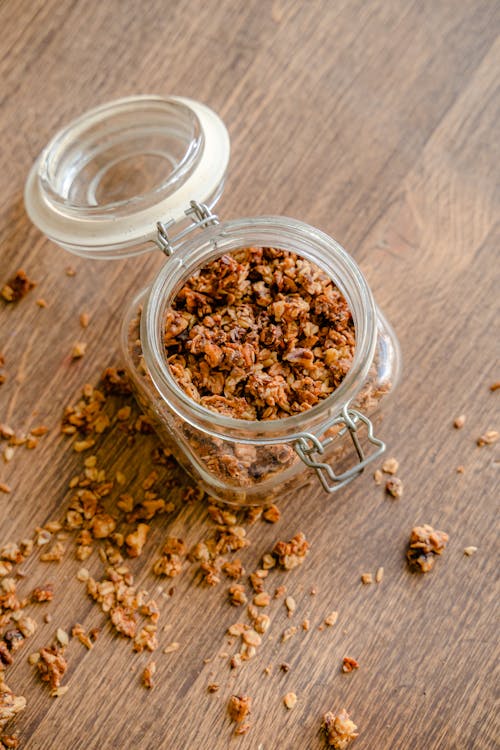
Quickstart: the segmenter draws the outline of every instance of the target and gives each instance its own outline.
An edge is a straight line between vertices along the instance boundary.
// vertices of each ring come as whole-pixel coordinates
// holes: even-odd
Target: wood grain
[[[282,579],[299,605],[293,621],[311,617],[312,629],[280,645],[279,633],[291,623],[281,602],[273,604],[273,626],[257,657],[235,674],[217,654],[228,649],[223,632],[239,615],[225,603],[225,584],[210,591],[200,586],[191,570],[180,578],[173,597],[162,600],[163,645],[173,639],[182,645],[174,655],[157,654],[157,686],[149,693],[139,683],[146,657],[106,630],[91,652],[71,643],[68,694],[52,700],[25,660],[28,653],[48,642],[57,626],[102,624],[102,616],[74,578],[80,564],[69,555],[61,564],[26,563],[29,587],[52,577],[56,590],[51,623],[43,625],[6,674],[10,686],[27,697],[28,707],[15,725],[26,749],[116,748],[298,750],[324,747],[318,728],[324,710],[346,707],[360,728],[356,749],[489,750],[498,747],[500,731],[494,705],[494,666],[497,649],[498,594],[495,559],[499,461],[498,446],[476,448],[475,439],[487,429],[499,429],[499,395],[488,388],[500,375],[498,355],[499,223],[499,6],[489,0],[374,0],[283,2],[212,0],[205,2],[5,0],[0,6],[1,151],[0,156],[0,281],[22,266],[39,286],[20,304],[0,306],[0,349],[6,360],[7,382],[0,387],[0,419],[21,432],[43,422],[52,428],[35,451],[17,450],[13,461],[0,467],[0,480],[13,486],[12,494],[0,495],[1,541],[17,540],[64,511],[68,480],[81,469],[81,459],[58,434],[61,411],[86,382],[96,382],[105,366],[118,362],[117,333],[126,301],[151,279],[163,260],[158,255],[105,264],[71,258],[39,234],[24,214],[22,190],[30,164],[57,128],[89,107],[115,97],[140,92],[185,94],[206,102],[223,116],[232,138],[231,168],[219,212],[224,217],[283,213],[305,220],[335,236],[358,259],[378,302],[400,335],[405,363],[404,381],[384,411],[383,436],[399,461],[406,492],[400,502],[390,502],[368,473],[332,499],[312,485],[282,500],[279,525],[257,524],[248,531],[253,545],[242,556],[249,571],[274,541],[304,530],[313,547],[304,567]],[[148,572],[166,530],[195,542],[207,530],[206,508],[189,505],[156,525],[146,553],[133,566],[147,588],[157,585]],[[433,524],[451,534],[449,547],[428,576],[411,575],[405,567],[403,550],[415,522]],[[123,441],[104,440],[98,457],[110,472],[125,462],[133,488],[144,478],[147,446],[132,457]],[[252,728],[245,737],[233,738],[225,706],[233,691],[253,696]],[[362,587],[359,574],[384,565],[383,584]],[[339,611],[339,625],[322,633],[316,628],[331,609]],[[340,662],[349,653],[362,665],[353,675],[340,674]],[[88,343],[86,357],[71,363],[70,348],[81,337]],[[287,712],[281,699],[290,689],[298,694],[298,706]],[[89,328],[82,333],[77,318],[84,309],[92,316]],[[462,412],[468,416],[463,430],[453,429],[453,419]],[[462,554],[468,544],[480,548],[473,558]],[[220,681],[220,691],[209,696],[207,684]],[[38,297],[47,299],[47,310],[34,304]],[[71,279],[64,272],[69,264],[78,272]]]

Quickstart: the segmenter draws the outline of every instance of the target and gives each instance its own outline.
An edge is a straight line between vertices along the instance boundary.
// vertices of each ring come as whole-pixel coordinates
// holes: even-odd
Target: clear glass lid
[[[134,255],[151,250],[157,234],[157,222],[181,222],[192,200],[213,207],[222,191],[230,153],[229,135],[222,120],[208,107],[193,100],[177,97],[164,98],[144,95],[115,100],[87,112],[57,133],[35,161],[25,185],[25,203],[27,212],[34,224],[52,240],[73,253],[87,257],[108,258]]]

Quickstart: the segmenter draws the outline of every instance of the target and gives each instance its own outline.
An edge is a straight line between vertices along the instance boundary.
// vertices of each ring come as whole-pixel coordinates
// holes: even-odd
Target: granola
[[[19,269],[15,275],[6,282],[1,291],[1,295],[5,302],[10,303],[18,301],[24,297],[36,286],[35,282],[30,280],[23,269]]]
[[[16,696],[4,681],[2,673],[0,671],[0,730],[3,730],[7,723],[26,707],[26,699],[22,696]]]
[[[41,648],[39,652],[40,659],[36,664],[41,680],[48,683],[52,691],[58,688],[67,669],[67,662],[64,656],[64,649],[56,645]]]
[[[251,704],[252,700],[249,696],[243,695],[232,695],[228,703],[228,712],[231,720],[238,723],[242,723],[251,711]]]
[[[342,709],[337,715],[330,711],[323,715],[322,729],[324,732],[328,747],[332,747],[336,750],[345,750],[352,741],[358,736],[357,727],[350,718],[346,710]]]
[[[411,532],[407,556],[410,566],[424,573],[429,571],[433,568],[435,561],[437,555],[441,555],[447,544],[449,538],[447,533],[439,530],[434,530],[432,526],[425,524],[426,525],[414,527]]]
[[[276,419],[306,410],[331,394],[340,384],[351,366],[355,345],[354,323],[346,300],[332,281],[315,265],[291,252],[272,248],[250,247],[216,259],[188,279],[166,313],[164,341],[171,371],[179,384],[191,398],[209,409],[241,419],[260,420]]]

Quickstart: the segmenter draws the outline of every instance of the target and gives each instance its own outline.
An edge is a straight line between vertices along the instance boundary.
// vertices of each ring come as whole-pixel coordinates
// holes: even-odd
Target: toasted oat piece
[[[417,526],[413,528],[410,536],[409,547],[407,554],[408,561],[411,566],[421,572],[429,572],[433,567],[435,562],[436,556],[441,554],[445,548],[449,538],[447,533],[439,530],[434,530],[432,526],[426,524],[422,526]]]
[[[337,715],[332,712],[328,712],[323,716],[322,729],[324,732],[328,746],[332,747],[336,750],[345,750],[352,741],[358,736],[357,727],[350,718],[346,710],[342,709]]]
[[[498,441],[500,437],[500,433],[495,430],[488,430],[477,439],[477,445],[480,447],[493,444]]]
[[[230,698],[228,704],[228,712],[231,720],[238,723],[243,722],[247,716],[251,711],[251,706],[252,698],[246,695],[233,695]]]
[[[387,458],[384,462],[382,466],[382,472],[393,475],[397,473],[399,466],[399,462],[394,458]]]
[[[342,664],[342,672],[349,673],[359,668],[359,664],[356,659],[348,656],[344,656]]]
[[[142,678],[142,682],[145,688],[151,689],[154,687],[153,678],[156,671],[156,663],[152,660],[147,663],[147,665],[143,671]]]
[[[283,702],[286,708],[290,710],[294,708],[296,706],[297,700],[297,695],[293,692],[289,692],[283,697]]]

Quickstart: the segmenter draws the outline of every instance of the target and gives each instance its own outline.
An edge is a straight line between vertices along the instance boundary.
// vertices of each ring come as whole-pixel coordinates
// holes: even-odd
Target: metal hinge
[[[196,201],[190,201],[190,208],[185,211],[185,215],[193,222],[184,229],[172,237],[169,236],[168,230],[177,223],[174,219],[167,222],[157,221],[157,231],[156,242],[162,251],[168,256],[172,255],[175,249],[181,245],[187,235],[199,228],[203,228],[220,223],[217,215],[213,213],[207,205]]]
[[[369,418],[355,410],[344,407],[341,415],[332,421],[329,427],[339,424],[345,424],[344,428],[334,437],[327,438],[322,441],[311,433],[304,433],[299,436],[294,445],[296,452],[304,463],[309,467],[314,469],[325,491],[331,493],[335,492],[348,483],[362,472],[368,463],[372,462],[384,452],[386,447],[384,442],[374,436],[372,423]],[[339,474],[335,473],[334,469],[328,464],[315,459],[313,454],[323,455],[332,442],[343,434],[348,430],[353,442],[359,461],[355,465]],[[366,457],[359,440],[358,429],[361,423],[367,427],[367,441],[373,445],[378,449]]]

